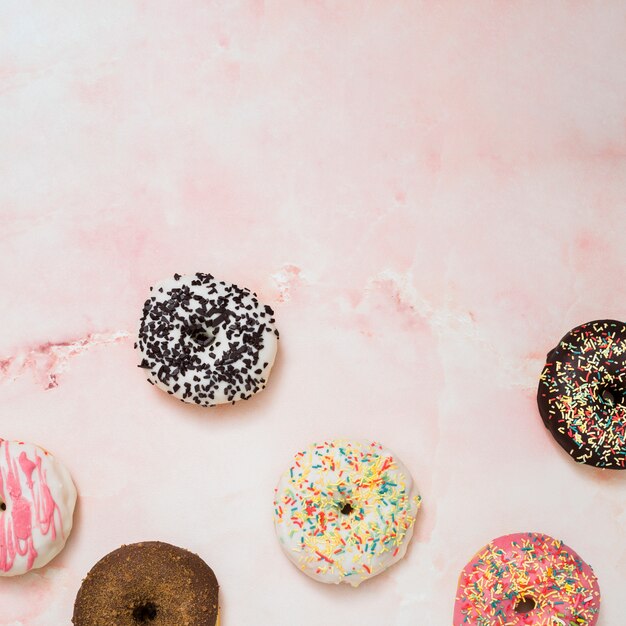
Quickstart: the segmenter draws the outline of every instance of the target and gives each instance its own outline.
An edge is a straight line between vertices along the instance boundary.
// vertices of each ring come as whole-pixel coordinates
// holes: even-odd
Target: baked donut
[[[575,552],[560,541],[546,535],[534,533],[519,533],[501,537],[488,544],[467,564],[460,575],[454,611],[453,626],[593,626],[597,621],[600,608],[600,593],[597,580],[591,568]]]
[[[137,626],[143,624],[154,626],[217,626],[219,622],[218,596],[219,586],[213,570],[198,556],[186,550],[166,543],[156,541],[137,543],[123,546],[108,554],[95,564],[83,581],[75,601],[72,622],[75,626]]]
[[[276,490],[274,506],[275,529],[282,548],[289,559],[308,576],[325,583],[348,583],[355,587],[365,580],[382,572],[404,556],[413,532],[415,517],[422,499],[414,491],[410,473],[391,451],[376,443],[363,444],[342,439],[313,445],[295,455],[293,463],[281,477]]]
[[[176,275],[151,287],[152,295],[144,304],[137,345],[141,359],[139,367],[146,370],[149,382],[184,402],[205,406],[213,406],[247,399],[265,387],[275,358],[279,333],[275,326],[274,312],[269,306],[260,304],[255,294],[248,289],[214,279],[210,274],[197,273],[186,276]]]
[[[545,425],[559,444],[578,462],[609,469],[626,469],[626,324],[611,319],[586,323],[571,330],[547,356],[547,361],[540,378],[537,398],[539,411]]]
[[[50,562],[63,548],[72,529],[73,513],[77,497],[76,489],[68,471],[55,457],[39,446],[27,443],[0,439],[0,576],[12,576],[26,573],[34,568],[39,568]]]

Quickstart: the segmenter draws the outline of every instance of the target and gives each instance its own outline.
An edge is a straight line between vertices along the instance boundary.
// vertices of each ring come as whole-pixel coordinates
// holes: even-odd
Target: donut
[[[546,363],[540,378],[537,396],[539,411],[545,425],[558,443],[577,462],[608,469],[626,469],[626,324],[611,319],[591,322],[578,326],[565,335],[554,349],[548,353]]]
[[[95,564],[83,581],[75,601],[72,622],[75,626],[137,626],[143,624],[151,626],[217,626],[219,622],[218,596],[219,586],[213,570],[198,556],[184,549],[158,541],[152,541],[125,545],[108,554]]]
[[[597,580],[591,568],[575,552],[560,541],[544,534],[532,533],[517,533],[495,539],[475,555],[462,571],[459,580],[454,611],[453,626],[593,626],[597,621],[600,608],[600,593]]]
[[[384,571],[404,556],[413,532],[415,518],[422,499],[414,490],[410,473],[394,454],[377,443],[365,444],[343,440],[336,440],[312,445],[296,454],[292,464],[281,477],[275,492],[274,511],[275,530],[284,553],[300,570],[315,580],[326,583],[348,583],[356,587],[362,582]]]
[[[178,274],[151,287],[152,294],[145,302],[136,346],[140,355],[139,367],[145,369],[149,382],[182,401],[206,407],[248,399],[265,388],[276,355],[279,333],[275,326],[274,312],[269,306],[261,304],[254,293],[248,289],[214,279],[210,274],[197,273],[185,276]]]
[[[73,513],[77,497],[77,492],[68,470],[49,452],[34,444],[0,439],[0,576],[15,576],[46,565],[62,550],[72,529]]]

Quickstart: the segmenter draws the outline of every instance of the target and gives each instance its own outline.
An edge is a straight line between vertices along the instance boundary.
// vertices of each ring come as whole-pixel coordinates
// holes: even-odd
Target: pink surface
[[[493,537],[528,529],[549,533],[576,548],[595,569],[604,596],[599,626],[623,622],[622,586],[626,571],[626,475],[579,467],[568,459],[541,424],[534,396],[545,353],[575,324],[604,317],[624,319],[626,196],[626,9],[623,2],[324,2],[203,1],[9,2],[0,16],[0,255],[3,261],[0,350],[1,437],[41,443],[67,465],[80,491],[76,525],[64,552],[45,569],[0,583],[0,625],[12,626],[66,625],[81,578],[101,556],[125,542],[156,538],[190,548],[207,560],[222,583],[223,625],[313,626],[329,620],[362,626],[449,626],[458,574],[475,551]],[[273,488],[293,451],[315,440],[339,436],[377,439],[394,450],[410,469],[425,500],[406,559],[358,589],[323,586],[298,573],[281,552],[272,527]],[[176,403],[147,384],[131,347],[147,285],[176,272],[206,271],[252,288],[276,308],[281,337],[278,360],[267,390],[246,404],[206,411]]]

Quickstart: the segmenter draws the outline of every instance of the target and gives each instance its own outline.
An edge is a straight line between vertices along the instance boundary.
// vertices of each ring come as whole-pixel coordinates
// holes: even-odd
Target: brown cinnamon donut
[[[76,597],[72,622],[76,626],[216,626],[218,622],[218,582],[212,569],[198,556],[184,549],[162,542],[144,542],[122,546],[107,555],[97,562],[84,579]]]

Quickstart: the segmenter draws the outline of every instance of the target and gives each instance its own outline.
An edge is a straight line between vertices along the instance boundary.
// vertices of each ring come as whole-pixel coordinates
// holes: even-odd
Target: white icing
[[[276,490],[274,518],[276,532],[283,550],[289,559],[308,576],[325,583],[348,583],[356,587],[364,580],[380,573],[401,559],[405,554],[412,535],[415,518],[422,499],[414,490],[409,470],[389,451],[378,444],[363,444],[340,440],[313,445],[296,455],[293,464],[281,477]],[[347,503],[353,511],[341,513]]]
[[[212,406],[249,398],[265,387],[276,356],[278,340],[273,311],[261,304],[250,290],[216,280],[206,274],[195,274],[162,281],[153,287],[150,299],[146,302],[137,345],[150,382],[178,399],[204,406]],[[218,304],[230,314],[223,320],[218,312],[208,317],[206,311]],[[192,329],[200,330],[202,338],[215,339],[207,346],[198,343],[193,336]],[[169,350],[169,364],[153,350],[154,346]],[[228,365],[224,367],[224,356],[235,349],[242,352],[233,359],[227,359]],[[262,346],[259,350],[250,343],[256,340],[253,333],[258,333]],[[175,304],[171,311],[163,311],[162,304],[169,302]],[[191,354],[193,360],[177,362]],[[185,294],[184,306],[177,300]]]
[[[9,442],[0,439],[0,576],[15,576],[46,565],[62,550],[72,529],[73,514],[77,493],[69,472],[54,456],[38,446],[21,442]]]

